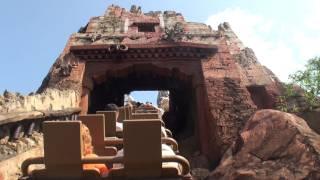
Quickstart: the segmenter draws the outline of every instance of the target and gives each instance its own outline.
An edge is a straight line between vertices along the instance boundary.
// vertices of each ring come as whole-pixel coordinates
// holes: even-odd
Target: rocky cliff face
[[[320,136],[309,128],[305,121],[295,115],[273,110],[260,110],[255,113],[247,122],[240,134],[240,137],[225,154],[219,166],[211,173],[211,178],[216,179],[320,179]]]
[[[164,110],[165,111],[169,111],[169,91],[159,91],[157,97],[157,103],[158,107]]]
[[[61,91],[57,89],[48,89],[41,93],[25,96],[23,96],[17,93],[11,93],[6,91],[0,98],[0,114],[3,114],[17,112],[42,111],[52,111],[61,110],[69,108],[73,108],[78,107],[79,99],[76,92],[72,90],[67,90]]]

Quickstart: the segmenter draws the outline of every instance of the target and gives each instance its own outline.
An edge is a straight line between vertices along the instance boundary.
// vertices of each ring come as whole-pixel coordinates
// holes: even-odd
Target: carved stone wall
[[[82,100],[78,104],[82,109],[83,113],[87,112],[89,106],[90,94],[96,83],[105,81],[109,73],[117,77],[117,73],[130,74],[131,69],[126,67],[134,67],[143,69],[146,64],[152,65],[157,69],[169,69],[168,74],[177,70],[194,77],[192,87],[196,98],[196,131],[199,144],[198,148],[215,162],[217,162],[229,145],[238,138],[238,133],[250,115],[258,108],[265,107],[272,108],[275,103],[275,99],[279,93],[280,84],[277,78],[267,69],[259,63],[251,49],[245,47],[232,30],[228,23],[222,23],[216,31],[204,24],[185,21],[181,13],[173,11],[143,13],[140,7],[133,7],[130,12],[118,6],[110,6],[104,15],[91,18],[88,24],[80,29],[77,33],[72,34],[64,50],[52,67],[39,90],[41,92],[48,88],[71,89],[77,92],[77,97]],[[113,47],[121,46],[129,48],[124,51],[109,51]],[[265,91],[249,91],[253,87],[261,88]],[[128,69],[123,72],[116,69]],[[268,101],[260,100],[267,97]],[[157,70],[156,74],[162,72]]]

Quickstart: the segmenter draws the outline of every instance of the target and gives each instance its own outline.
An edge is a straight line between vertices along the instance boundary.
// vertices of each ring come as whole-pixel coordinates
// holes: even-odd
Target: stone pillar
[[[81,113],[80,114],[82,115],[87,114],[89,106],[89,97],[90,89],[89,89],[85,87],[82,88],[81,100],[79,105],[81,109]]]
[[[200,85],[196,85],[196,96],[197,118],[197,122],[196,127],[197,125],[196,132],[197,130],[196,134],[198,137],[198,141],[200,144],[201,152],[206,155],[209,155],[209,131],[208,122],[209,120],[207,116],[208,113],[206,111],[210,110],[209,109],[207,106],[208,103],[205,100],[205,89],[203,84],[198,84]]]

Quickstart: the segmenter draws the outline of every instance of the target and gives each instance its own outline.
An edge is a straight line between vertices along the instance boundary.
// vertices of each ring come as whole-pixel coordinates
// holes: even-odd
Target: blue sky
[[[253,48],[260,62],[270,68],[284,82],[289,74],[302,67],[308,59],[320,54],[320,11],[316,8],[320,8],[320,0],[261,0],[257,1],[249,0],[199,0],[195,1],[177,0],[136,0],[132,1],[124,0],[45,0],[30,0],[26,1],[16,0],[1,0],[0,5],[1,38],[0,49],[0,92],[5,90],[16,91],[26,94],[37,89],[51,66],[62,50],[69,36],[87,23],[90,17],[102,15],[107,7],[113,3],[129,9],[132,4],[141,5],[144,12],[152,10],[174,10],[183,14],[187,21],[205,22],[215,29],[220,22],[229,21],[232,27],[246,46]]]

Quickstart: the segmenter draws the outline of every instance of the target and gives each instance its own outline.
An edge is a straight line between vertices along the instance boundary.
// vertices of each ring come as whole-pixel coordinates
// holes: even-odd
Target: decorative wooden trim
[[[178,58],[186,60],[191,59],[203,59],[213,55],[217,52],[218,48],[214,45],[210,45],[189,43],[173,43],[169,44],[136,44],[120,45],[123,46],[128,46],[128,50],[122,51],[124,50],[110,51],[110,47],[114,46],[116,45],[91,45],[71,46],[70,51],[77,57],[82,60],[89,61],[95,61],[116,60],[127,59],[144,60],[167,59],[176,59]]]

